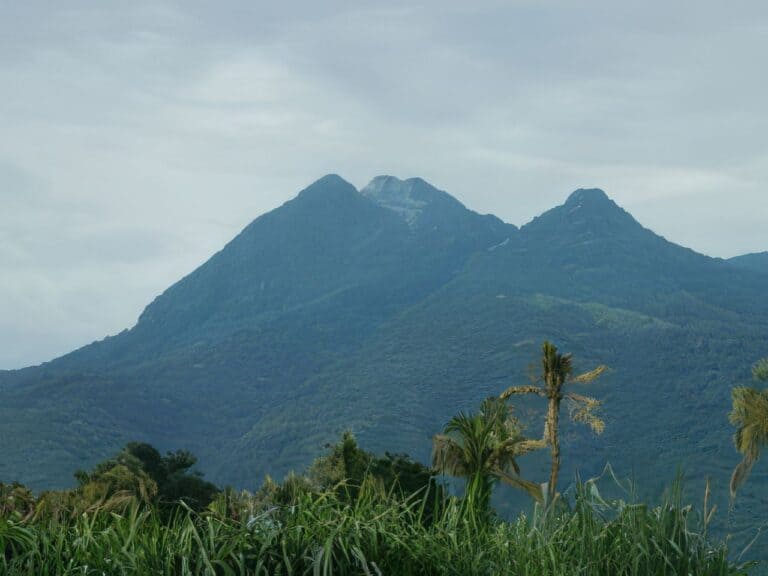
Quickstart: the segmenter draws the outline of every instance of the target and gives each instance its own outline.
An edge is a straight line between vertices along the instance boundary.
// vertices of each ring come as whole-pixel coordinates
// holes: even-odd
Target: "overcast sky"
[[[335,171],[361,188],[374,175],[421,176],[474,209],[519,225],[562,201],[577,187],[600,187],[644,224],[671,240],[710,255],[724,257],[768,249],[768,113],[768,11],[764,2],[496,2],[254,2],[133,2],[0,0],[0,369],[39,363],[133,325],[144,306],[165,288],[203,262],[252,219],[276,207],[323,174]]]

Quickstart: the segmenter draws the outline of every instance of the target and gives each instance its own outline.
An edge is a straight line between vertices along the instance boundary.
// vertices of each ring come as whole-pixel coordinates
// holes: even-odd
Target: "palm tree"
[[[523,437],[517,420],[512,417],[510,408],[496,397],[484,400],[478,412],[474,414],[460,413],[449,421],[442,434],[435,435],[433,442],[433,466],[442,473],[466,479],[465,500],[468,509],[484,514],[490,510],[490,498],[493,486],[498,480],[524,490],[539,502],[543,501],[541,486],[519,477],[520,470],[516,458],[535,449],[530,440]]]
[[[729,415],[729,420],[737,428],[734,437],[734,443],[738,452],[742,455],[742,460],[736,467],[733,472],[730,483],[730,494],[733,499],[737,490],[746,479],[760,454],[760,450],[768,443],[768,390],[760,390],[750,387],[740,386],[732,389],[732,410]],[[753,368],[753,377],[759,381],[768,381],[768,358],[763,358]]]
[[[568,354],[560,354],[555,346],[546,340],[542,348],[542,372],[539,379],[543,384],[510,387],[500,395],[500,400],[506,400],[514,395],[533,394],[547,399],[548,405],[543,436],[536,444],[537,448],[550,447],[551,459],[551,468],[548,486],[548,502],[554,501],[561,460],[559,440],[559,415],[561,402],[565,399],[569,405],[571,418],[575,421],[587,424],[596,434],[601,434],[604,429],[604,422],[596,414],[602,402],[594,398],[564,391],[565,384],[587,384],[598,378],[607,368],[603,364],[592,371],[573,377],[572,355]]]

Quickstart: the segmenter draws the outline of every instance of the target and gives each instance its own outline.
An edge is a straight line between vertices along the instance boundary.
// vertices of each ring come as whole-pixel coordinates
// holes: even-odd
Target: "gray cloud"
[[[762,3],[645,3],[641,6],[612,2],[391,2],[247,2],[141,1],[122,4],[80,0],[64,3],[42,2],[5,3],[0,8],[0,313],[0,367],[11,368],[42,361],[132,325],[146,302],[211,255],[254,217],[280,204],[323,173],[338,172],[360,187],[375,174],[420,175],[452,193],[472,208],[520,224],[559,202],[575,187],[600,186],[645,224],[674,241],[718,257],[768,249],[763,223],[768,212],[768,147],[766,143],[768,87],[761,65],[768,46],[768,12]]]

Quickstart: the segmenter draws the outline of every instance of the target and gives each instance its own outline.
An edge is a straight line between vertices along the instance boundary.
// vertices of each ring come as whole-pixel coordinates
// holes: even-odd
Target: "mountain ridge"
[[[763,273],[768,273],[768,251],[753,253],[737,256],[729,259],[726,261],[739,267]]]
[[[594,392],[606,400],[606,435],[598,440],[576,426],[564,425],[564,478],[578,470],[596,474],[607,461],[628,473],[634,460],[648,464],[639,476],[652,484],[679,461],[688,464],[695,479],[709,473],[716,453],[715,482],[724,482],[737,457],[731,446],[727,414],[730,386],[749,377],[749,366],[768,349],[768,276],[680,247],[649,231],[599,189],[578,189],[563,202],[520,228],[488,215],[480,215],[421,179],[377,178],[360,191],[337,175],[328,175],[302,190],[295,198],[254,220],[215,255],[151,302],[134,327],[34,368],[0,374],[0,436],[15,440],[0,446],[0,481],[18,479],[37,489],[71,484],[71,473],[104,458],[129,439],[148,441],[164,449],[192,449],[213,481],[254,488],[266,472],[276,476],[305,465],[341,430],[350,426],[366,446],[428,458],[430,438],[457,410],[473,408],[482,398],[526,380],[525,367],[537,358],[541,341],[548,338],[575,355],[580,368],[604,362],[614,370]],[[403,212],[398,202],[416,198],[418,210]],[[520,413],[535,420],[537,406],[524,405]],[[766,480],[755,470],[756,490]],[[525,464],[535,477],[540,463]]]

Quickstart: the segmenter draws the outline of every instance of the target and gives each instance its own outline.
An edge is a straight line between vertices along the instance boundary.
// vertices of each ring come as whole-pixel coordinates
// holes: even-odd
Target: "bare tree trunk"
[[[545,440],[550,447],[551,455],[551,468],[548,489],[549,501],[552,502],[556,494],[556,487],[558,479],[560,464],[559,427],[559,409],[560,397],[556,394],[549,398],[547,415],[545,423]]]

